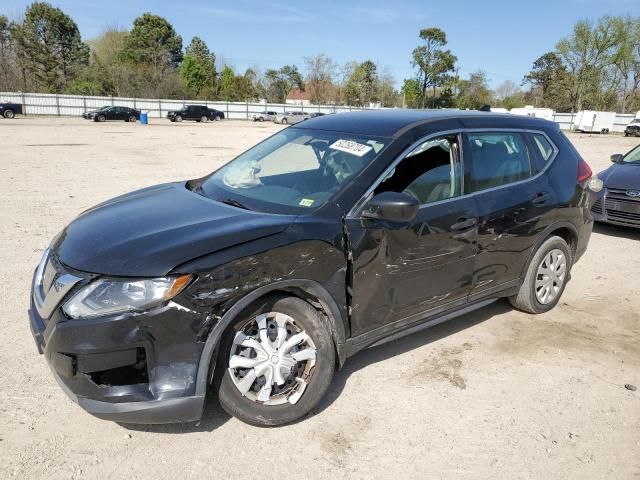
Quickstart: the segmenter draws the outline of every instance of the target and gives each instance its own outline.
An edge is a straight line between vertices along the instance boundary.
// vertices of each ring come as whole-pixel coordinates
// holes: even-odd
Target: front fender
[[[211,376],[215,368],[215,357],[222,335],[244,309],[257,300],[271,293],[281,291],[300,290],[318,299],[327,315],[331,331],[340,357],[344,349],[338,347],[346,342],[345,321],[338,305],[331,295],[320,283],[306,279],[290,279],[271,283],[255,289],[234,303],[219,319],[208,336],[200,358],[196,381],[196,395],[205,395]],[[345,358],[340,358],[341,365]]]

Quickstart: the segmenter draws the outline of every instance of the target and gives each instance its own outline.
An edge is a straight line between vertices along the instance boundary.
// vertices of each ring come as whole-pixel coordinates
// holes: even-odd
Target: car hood
[[[138,277],[152,277],[165,275],[182,263],[235,245],[283,232],[292,222],[290,216],[265,214],[245,210],[211,200],[187,189],[185,182],[154,186],[133,192],[102,203],[84,212],[67,226],[53,244],[53,248],[61,262],[76,270],[113,276]]]
[[[611,189],[632,190],[640,190],[640,165],[631,165],[613,165],[599,175],[606,187]]]

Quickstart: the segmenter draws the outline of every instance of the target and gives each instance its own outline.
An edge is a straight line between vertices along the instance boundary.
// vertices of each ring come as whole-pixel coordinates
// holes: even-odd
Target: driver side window
[[[458,151],[458,138],[455,134],[431,139],[421,144],[411,152],[396,166],[376,189],[375,194],[390,191],[401,193],[405,193],[414,197],[423,205],[455,197],[460,196],[462,191],[462,171],[459,160]]]

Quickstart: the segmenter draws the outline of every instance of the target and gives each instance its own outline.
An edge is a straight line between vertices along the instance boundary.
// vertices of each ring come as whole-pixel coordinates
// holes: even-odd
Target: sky
[[[324,52],[340,65],[352,60],[362,61],[370,59],[390,70],[400,86],[404,78],[412,77],[411,52],[419,44],[418,33],[421,28],[438,27],[445,31],[449,42],[448,46],[458,58],[459,73],[464,77],[479,69],[486,71],[492,88],[509,79],[519,85],[535,59],[552,49],[558,40],[570,34],[574,23],[581,19],[595,20],[604,15],[640,15],[640,0],[535,0],[526,2],[515,0],[450,0],[441,2],[412,0],[381,1],[377,0],[320,0],[235,0],[231,1],[181,0],[48,0],[54,5],[62,9],[77,22],[84,40],[96,37],[107,27],[131,28],[134,18],[145,12],[151,12],[165,17],[182,37],[185,47],[194,35],[200,36],[217,55],[240,72],[250,67],[262,70],[293,63],[304,71],[304,57]],[[0,0],[0,13],[18,20],[31,0]]]

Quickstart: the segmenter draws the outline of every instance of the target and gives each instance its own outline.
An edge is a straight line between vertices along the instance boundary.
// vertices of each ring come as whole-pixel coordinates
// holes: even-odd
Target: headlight
[[[63,309],[64,313],[74,319],[84,319],[129,312],[142,311],[161,304],[173,298],[183,290],[192,278],[191,274],[174,277],[164,277],[152,279],[133,279],[125,280],[99,279],[89,284],[76,293],[73,297],[64,304]]]
[[[603,187],[603,182],[597,175],[595,176],[594,176],[590,179],[588,184],[590,189],[594,192],[597,193],[601,191]]]

